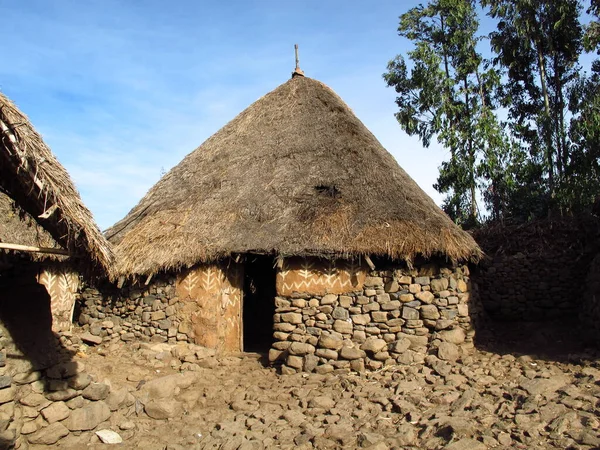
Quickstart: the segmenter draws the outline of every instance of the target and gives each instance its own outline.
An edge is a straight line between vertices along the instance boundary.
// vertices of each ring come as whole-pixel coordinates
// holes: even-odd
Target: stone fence
[[[579,254],[575,252],[563,252],[555,254],[537,254],[519,253],[512,255],[498,255],[481,264],[473,276],[473,280],[477,285],[482,303],[487,313],[493,318],[533,321],[553,319],[569,316],[575,317],[578,313],[585,283],[586,270],[581,268],[578,259]]]
[[[577,317],[580,312],[585,289],[586,277],[592,260],[600,249],[600,220],[588,214],[572,217],[556,217],[524,223],[492,224],[475,232],[474,237],[488,257],[480,263],[472,278],[478,289],[484,308],[491,318],[528,321],[541,321]]]
[[[600,253],[593,261],[591,265],[587,276],[586,289],[583,299],[580,318],[586,332],[586,337],[597,344],[600,342]]]
[[[65,346],[70,344],[69,337],[56,337],[56,343],[44,343],[63,349],[62,359],[49,367],[30,362],[27,357],[22,355],[5,328],[0,325],[0,393],[0,448],[29,448],[29,444],[42,445],[52,445],[71,433],[79,434],[83,431],[110,427],[109,419],[113,411],[132,406],[135,400],[127,390],[112,391],[109,385],[99,382],[85,371],[84,365],[80,362],[71,360]]]

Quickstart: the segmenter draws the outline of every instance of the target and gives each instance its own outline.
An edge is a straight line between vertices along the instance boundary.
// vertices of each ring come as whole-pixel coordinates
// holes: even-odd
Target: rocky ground
[[[581,351],[567,355],[518,355],[496,349],[492,352],[478,350],[453,365],[429,355],[425,364],[385,367],[377,372],[278,375],[275,369],[264,367],[260,356],[251,354],[217,357],[205,349],[185,344],[128,343],[93,346],[80,345],[76,336],[72,339],[80,351],[73,357],[78,370],[92,376],[80,376],[69,401],[52,403],[53,412],[41,409],[42,414],[23,429],[30,442],[44,442],[58,448],[105,448],[96,432],[111,430],[124,442],[113,447],[156,449],[218,449],[315,448],[430,449],[475,450],[493,448],[551,449],[600,449],[600,363],[596,353]],[[43,444],[29,444],[30,449],[44,448]],[[70,386],[78,379],[68,372]]]

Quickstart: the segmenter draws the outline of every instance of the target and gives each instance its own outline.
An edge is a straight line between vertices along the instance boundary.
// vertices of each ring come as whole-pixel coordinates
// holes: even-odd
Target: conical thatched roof
[[[97,227],[90,212],[84,205],[74,185],[64,167],[60,164],[26,117],[7,97],[0,93],[0,189],[7,193],[23,211],[25,211],[43,227],[61,247],[73,255],[83,256],[89,263],[108,272],[112,269],[112,252],[108,243]]]
[[[404,171],[346,105],[330,88],[313,79],[297,76],[257,101],[186,157],[157,183],[125,218],[105,232],[115,246],[119,274],[147,274],[181,267],[238,253],[275,253],[281,255],[384,255],[400,259],[411,259],[419,254],[425,256],[439,255],[455,260],[476,260],[481,254],[476,242],[452,222]]]

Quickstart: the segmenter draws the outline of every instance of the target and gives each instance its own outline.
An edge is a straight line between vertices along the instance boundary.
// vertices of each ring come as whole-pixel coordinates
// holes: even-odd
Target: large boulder
[[[61,439],[69,434],[69,430],[60,422],[56,422],[32,434],[27,437],[28,442],[32,444],[53,445]]]
[[[459,327],[453,329],[441,331],[437,333],[437,337],[443,341],[458,345],[464,343],[465,339],[466,339],[466,335],[463,329]]]
[[[360,347],[361,350],[374,354],[379,352],[386,348],[387,344],[385,340],[378,338],[368,338]]]
[[[321,348],[335,350],[339,350],[343,344],[343,340],[342,340],[331,335],[326,334],[322,334],[320,337],[317,345]]]
[[[71,431],[84,431],[93,429],[109,418],[111,413],[109,407],[102,401],[96,401],[98,402],[93,402],[86,405],[80,409],[73,410],[68,418],[62,422]]]
[[[438,351],[438,355],[439,359],[447,361],[454,362],[459,359],[460,355],[459,349],[456,345],[449,342],[443,342],[439,344]]]
[[[108,396],[110,392],[110,388],[107,384],[101,383],[91,383],[82,391],[82,396],[87,399],[95,401],[100,400],[104,400]]]
[[[177,400],[171,399],[156,399],[152,400],[145,404],[144,409],[148,416],[154,419],[166,419],[177,416],[182,412],[181,405]]]
[[[172,398],[176,395],[183,389],[187,389],[197,379],[198,375],[192,372],[185,372],[185,373],[169,375],[154,379],[149,381],[143,385],[139,392],[139,398],[145,403],[151,400],[155,399]]]
[[[68,417],[71,410],[64,402],[60,401],[51,404],[47,407],[42,410],[41,413],[44,418],[47,422],[51,424],[55,422],[61,421]]]

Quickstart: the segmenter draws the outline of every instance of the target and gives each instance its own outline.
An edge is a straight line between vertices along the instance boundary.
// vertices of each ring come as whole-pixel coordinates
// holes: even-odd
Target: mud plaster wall
[[[224,351],[239,351],[241,343],[241,310],[243,273],[240,265],[224,263],[220,265],[199,265],[178,274],[167,274],[153,278],[147,287],[143,282],[118,289],[112,285],[105,285],[98,288],[88,287],[81,293],[82,301],[77,323],[93,335],[107,340],[168,342],[185,341]]]
[[[41,267],[37,277],[37,282],[45,287],[50,297],[52,317],[52,330],[55,332],[70,331],[72,326],[73,312],[76,301],[78,297],[81,283],[79,274],[73,270],[68,265],[60,264],[54,264],[50,265],[45,265]]]
[[[215,349],[219,351],[233,352],[242,350],[242,310],[243,272],[241,264],[205,265],[197,266],[180,274],[176,282],[176,293],[183,305],[180,321],[188,321],[193,330],[196,344]]]
[[[283,271],[295,271],[294,280],[317,278],[321,282],[297,284],[301,289],[292,292],[279,286],[274,321],[274,342],[269,353],[269,361],[281,363],[284,374],[302,371],[326,373],[339,369],[361,371],[366,369],[375,370],[387,365],[422,362],[428,353],[437,354],[440,359],[455,360],[472,348],[474,333],[472,321],[481,311],[477,303],[471,301],[468,266],[447,267],[430,264],[411,270],[402,266],[370,271],[363,281],[348,288],[345,292],[328,293],[313,290],[313,286],[320,286],[323,278],[332,269],[313,261],[302,266],[296,260],[293,267],[284,266]],[[363,267],[355,267],[356,279],[362,279]],[[347,262],[337,262],[339,270],[347,268]]]
[[[320,260],[316,258],[306,258],[297,257],[284,259],[282,267],[278,270],[276,278],[276,289],[279,296],[290,296],[296,292],[309,293],[314,295],[337,294],[361,290],[368,275],[368,267],[359,261],[335,260]]]
[[[577,317],[585,284],[586,271],[578,261],[579,254],[575,252],[562,252],[555,254],[537,254],[519,253],[512,255],[498,255],[485,263],[473,274],[473,280],[477,285],[483,306],[490,317],[502,319],[535,321],[552,319],[568,316]]]
[[[49,296],[52,319],[52,332],[69,332],[72,327],[74,306],[78,298],[81,285],[81,275],[67,263],[57,262],[32,262],[13,259],[9,269],[0,272],[2,277],[21,280],[27,285],[33,285],[38,284],[44,287]]]

